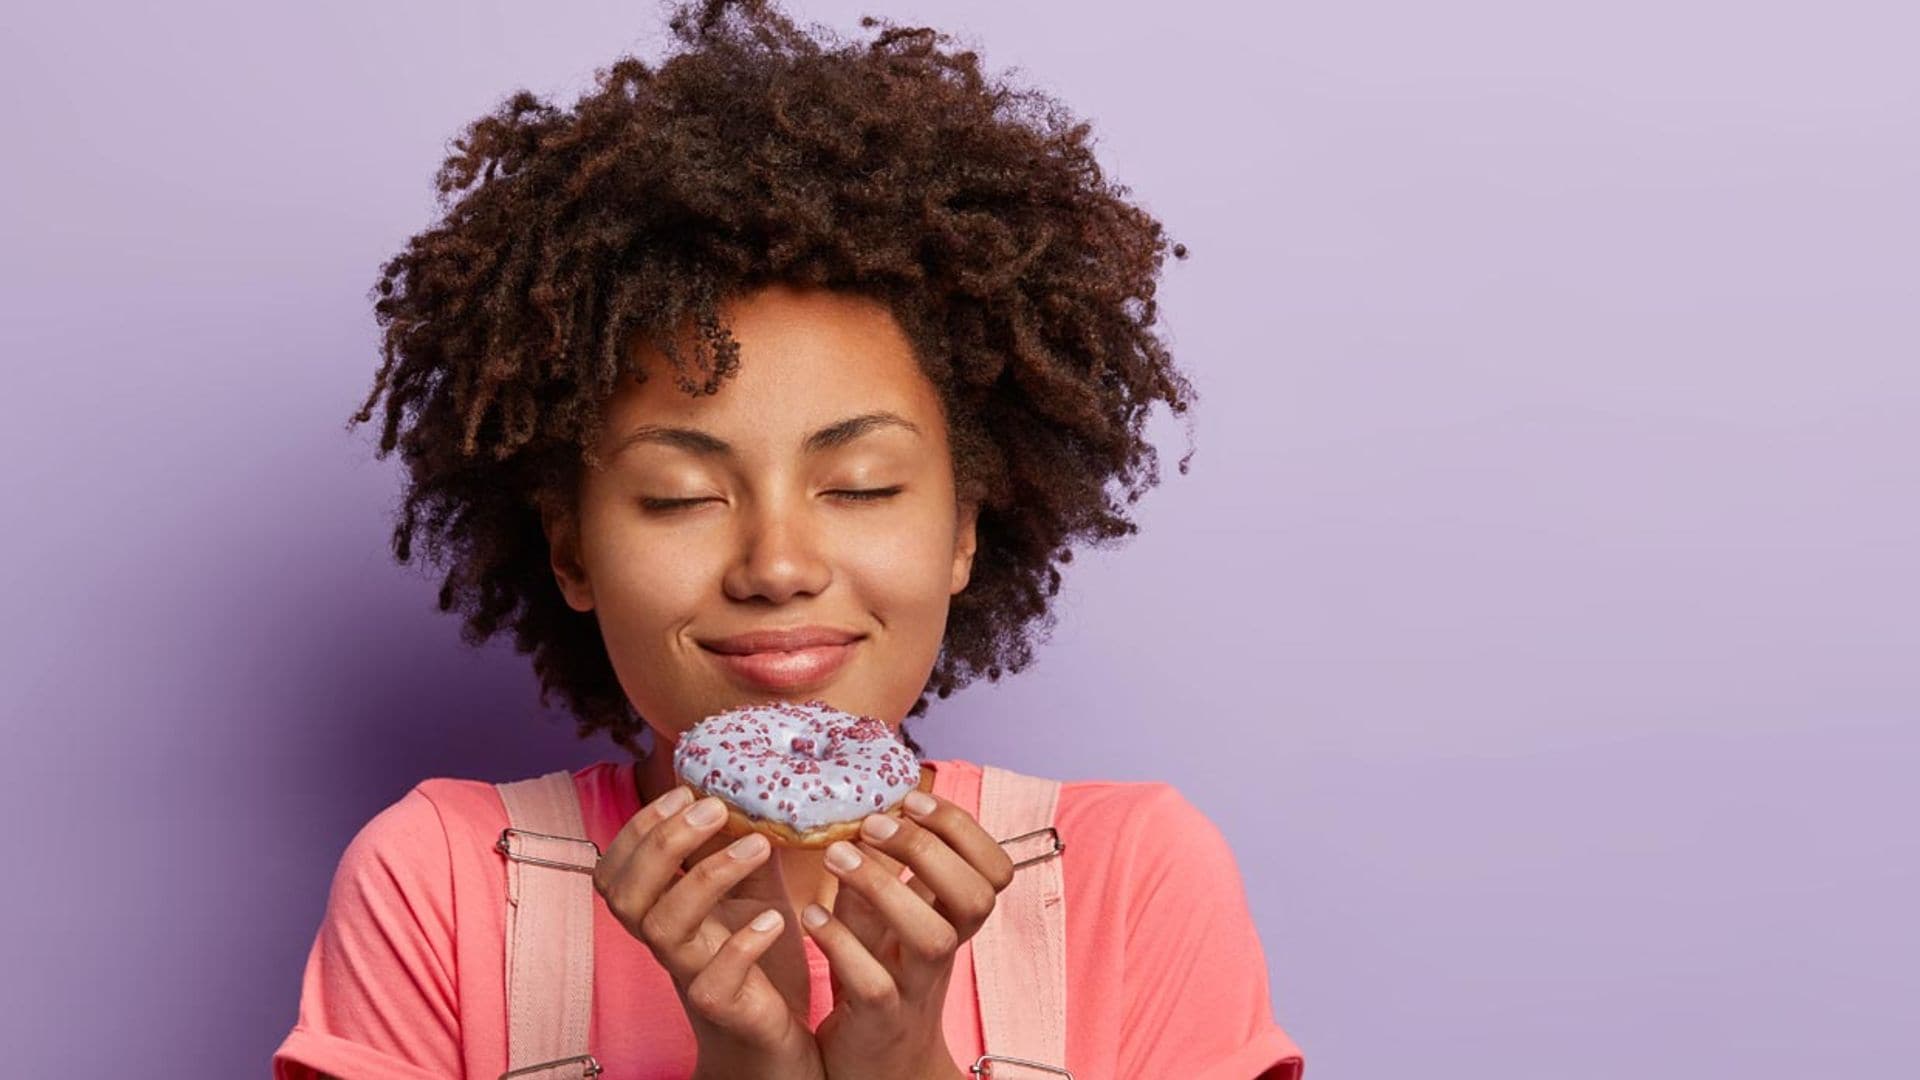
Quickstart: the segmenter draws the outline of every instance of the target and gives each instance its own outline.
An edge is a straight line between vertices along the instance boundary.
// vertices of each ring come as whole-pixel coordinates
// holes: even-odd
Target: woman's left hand
[[[828,871],[840,879],[832,914],[810,904],[800,919],[831,964],[835,1004],[815,1033],[829,1080],[948,1080],[963,1076],[947,1047],[941,1021],[956,948],[979,930],[1013,876],[1012,860],[974,817],[955,804],[923,792],[910,793],[904,815],[874,814],[865,818],[858,845],[840,841],[828,849]],[[858,864],[846,869],[834,863],[847,852],[858,855]],[[811,926],[807,916],[827,915],[823,924]],[[902,866],[913,871],[910,880],[901,881]]]

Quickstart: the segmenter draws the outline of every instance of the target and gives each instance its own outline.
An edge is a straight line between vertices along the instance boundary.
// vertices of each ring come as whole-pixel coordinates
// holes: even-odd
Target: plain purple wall
[[[1194,252],[1164,279],[1164,326],[1201,393],[1193,474],[1179,477],[1180,424],[1157,417],[1167,481],[1140,506],[1141,537],[1072,564],[1057,633],[1033,670],[940,704],[917,731],[929,750],[1070,778],[1165,779],[1213,816],[1237,851],[1268,954],[1276,1011],[1320,1078],[1909,1077],[1920,1052],[1920,851],[1918,847],[1920,344],[1920,17],[1910,3],[1317,4],[792,3],[791,12],[853,34],[866,9],[955,31],[1093,121],[1104,164]],[[431,218],[430,175],[459,127],[520,86],[570,102],[601,64],[664,41],[653,4],[199,4],[24,7],[1,42],[4,245],[4,711],[10,755],[0,1030],[8,1075],[256,1076],[293,1020],[301,970],[340,850],[363,821],[426,776],[510,779],[618,755],[537,706],[525,658],[463,647],[426,574],[392,567],[386,543],[399,469],[342,429],[377,365],[367,292],[381,261]]]

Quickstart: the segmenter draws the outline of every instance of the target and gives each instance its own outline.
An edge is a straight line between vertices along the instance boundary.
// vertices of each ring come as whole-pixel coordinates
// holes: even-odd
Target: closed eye
[[[840,495],[858,501],[871,501],[885,498],[898,494],[902,489],[901,485],[885,488],[829,491],[828,494]]]
[[[892,487],[872,489],[842,489],[826,492],[854,501],[863,502],[880,500],[899,494],[904,486],[897,485]],[[670,511],[710,501],[724,501],[716,497],[700,498],[672,499],[643,497],[640,501],[643,508],[652,511]]]
[[[713,500],[709,498],[696,498],[672,499],[643,497],[640,501],[642,507],[648,510],[659,511],[673,510]]]

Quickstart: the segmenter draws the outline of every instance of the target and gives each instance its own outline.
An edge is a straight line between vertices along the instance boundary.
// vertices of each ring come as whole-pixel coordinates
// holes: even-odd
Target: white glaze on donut
[[[673,755],[677,776],[761,819],[782,822],[801,833],[840,821],[855,820],[898,803],[920,782],[920,765],[915,755],[882,720],[845,713],[817,699],[798,704],[771,702],[736,708],[707,718],[680,736]]]

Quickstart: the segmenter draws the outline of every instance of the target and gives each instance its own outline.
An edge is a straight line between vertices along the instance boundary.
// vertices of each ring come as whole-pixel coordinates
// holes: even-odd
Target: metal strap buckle
[[[1020,1065],[1072,1079],[1073,1075],[1067,1068],[1004,1055],[982,1054],[969,1069],[974,1076],[991,1077],[993,1073],[991,1062],[1001,1062]]]
[[[508,1071],[501,1074],[500,1080],[527,1075],[547,1069],[569,1064],[582,1063],[583,1069],[581,1076],[584,1080],[589,1080],[600,1075],[604,1071],[592,1054],[583,1054]]]
[[[590,840],[574,837],[565,837],[509,827],[503,829],[495,847],[511,859],[554,868],[592,874],[596,869],[601,853],[597,845]],[[594,862],[586,865],[551,860],[513,851],[508,836],[515,833],[525,836],[567,841],[572,843],[585,844],[595,851]]]
[[[1004,846],[1043,835],[1050,836],[1051,850],[1014,862],[1013,866],[1016,870],[1023,866],[1056,856],[1064,851],[1065,846],[1059,835],[1057,828],[1050,826],[996,842]]]
[[[596,870],[601,851],[594,842],[582,838],[560,836],[511,827],[503,828],[495,847],[510,859],[553,868],[592,874]],[[594,862],[586,864],[559,861],[514,851],[510,838],[513,834],[587,845],[595,852]],[[509,1070],[501,1074],[500,1080],[525,1076],[568,1065],[579,1064],[582,1070],[578,1075],[584,1080],[590,1080],[601,1075],[604,1070],[593,1055],[588,1053]]]

